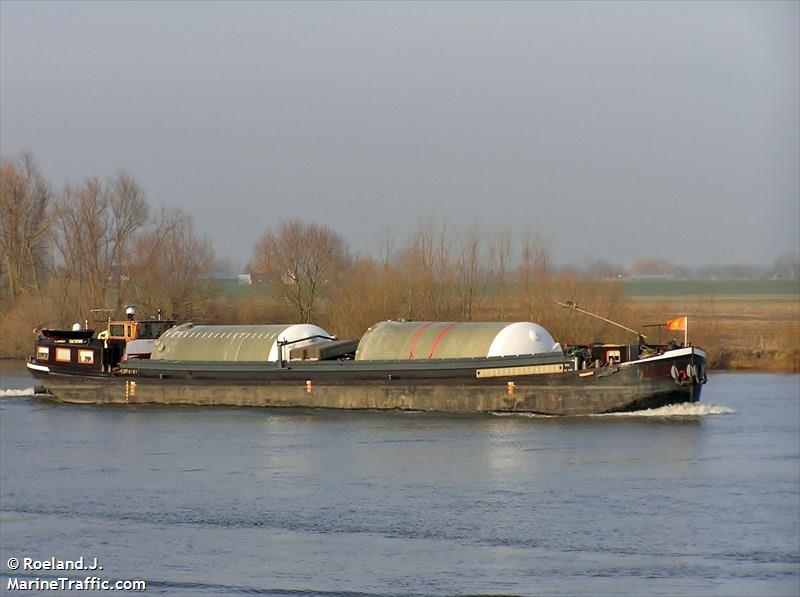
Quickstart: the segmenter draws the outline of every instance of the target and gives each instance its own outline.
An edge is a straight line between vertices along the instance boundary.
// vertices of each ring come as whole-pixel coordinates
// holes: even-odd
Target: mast
[[[592,313],[581,308],[573,301],[560,302],[554,300],[553,302],[558,305],[590,316],[616,326],[626,331],[636,335],[640,340],[648,337],[636,330],[627,327],[614,321],[596,314]]]

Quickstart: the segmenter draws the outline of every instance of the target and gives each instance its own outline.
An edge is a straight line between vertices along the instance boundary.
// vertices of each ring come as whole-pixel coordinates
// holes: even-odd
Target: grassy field
[[[788,300],[797,300],[800,295],[800,281],[782,280],[628,280],[623,283],[624,292],[628,297],[636,299],[669,299],[675,297],[708,297],[736,299],[747,299],[753,297],[761,297],[783,301]]]
[[[624,295],[634,299],[669,299],[675,297],[710,297],[736,299],[749,299],[753,297],[781,300],[800,300],[800,281],[782,280],[627,280],[622,283]],[[218,291],[221,295],[231,299],[245,299],[262,297],[265,291],[264,286],[254,285],[241,285],[234,281],[224,281],[217,285]]]
[[[687,315],[689,319],[689,338],[692,343],[707,349],[712,368],[796,372],[800,371],[800,282],[783,280],[639,280],[624,282],[624,292],[629,299],[640,323],[657,323],[679,315]],[[651,338],[657,341],[668,339],[681,332],[673,332],[671,337],[663,330],[654,330]]]

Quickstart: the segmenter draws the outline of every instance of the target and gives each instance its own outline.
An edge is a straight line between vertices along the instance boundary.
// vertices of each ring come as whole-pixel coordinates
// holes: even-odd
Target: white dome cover
[[[272,344],[267,361],[275,362],[279,360],[279,343],[288,342],[292,342],[317,335],[330,337],[329,333],[323,329],[313,324],[295,324],[288,327],[279,335],[277,340]],[[311,339],[286,346],[283,358],[288,359],[290,350],[306,346],[318,340],[318,338],[311,338]]]
[[[487,356],[489,357],[506,356],[560,352],[563,348],[557,343],[546,329],[537,324],[529,322],[516,322],[505,327],[499,332],[491,344]]]

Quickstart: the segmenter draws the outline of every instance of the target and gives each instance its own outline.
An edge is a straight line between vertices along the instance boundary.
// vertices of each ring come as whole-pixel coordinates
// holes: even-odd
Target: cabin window
[[[113,324],[109,326],[109,335],[115,337],[119,337],[124,336],[124,324]]]
[[[78,350],[78,362],[81,364],[94,364],[94,352],[91,350]]]
[[[37,346],[36,357],[39,360],[49,360],[49,347],[43,346]]]
[[[71,352],[69,348],[56,348],[56,361],[65,362],[71,362],[72,358],[71,357]]]
[[[131,337],[131,327],[132,326],[128,325],[126,327],[126,337]]]

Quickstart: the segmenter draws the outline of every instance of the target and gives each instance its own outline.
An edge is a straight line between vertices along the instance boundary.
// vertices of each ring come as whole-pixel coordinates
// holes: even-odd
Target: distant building
[[[252,285],[253,282],[252,277],[250,273],[245,273],[243,274],[239,274],[238,277],[238,284],[241,285]]]

